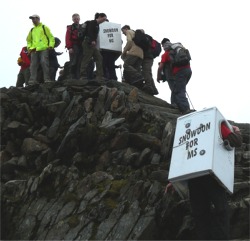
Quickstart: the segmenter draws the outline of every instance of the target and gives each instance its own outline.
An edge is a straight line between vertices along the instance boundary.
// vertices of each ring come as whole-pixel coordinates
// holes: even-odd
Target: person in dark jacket
[[[97,43],[97,39],[99,31],[99,24],[104,22],[105,20],[106,22],[107,17],[105,13],[96,13],[94,18],[95,19],[88,22],[87,27],[86,35],[83,41],[82,46],[84,54],[83,58],[82,59],[80,71],[80,77],[83,79],[88,79],[87,72],[87,67],[91,60],[93,58],[96,63],[96,79],[100,80],[104,80],[103,73],[103,65],[102,63],[103,59],[99,49],[98,49],[96,45]]]
[[[59,46],[61,42],[59,38],[55,37],[55,45],[53,49],[50,50],[49,53],[49,67],[50,79],[53,81],[55,81],[56,77],[56,75],[58,68],[61,68],[59,63],[57,57],[58,56],[62,54],[61,52],[56,52],[54,48]]]

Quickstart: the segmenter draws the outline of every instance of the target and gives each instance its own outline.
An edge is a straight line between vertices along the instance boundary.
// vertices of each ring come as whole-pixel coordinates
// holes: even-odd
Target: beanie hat
[[[163,41],[162,39],[161,44],[164,44],[165,42],[169,42],[171,41],[167,38],[163,38]]]

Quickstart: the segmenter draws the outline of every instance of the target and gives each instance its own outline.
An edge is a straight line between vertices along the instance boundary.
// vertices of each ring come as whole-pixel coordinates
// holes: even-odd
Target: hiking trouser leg
[[[229,240],[230,227],[229,208],[226,191],[223,187],[218,184],[218,183],[214,178],[210,177],[208,185],[209,187],[208,192],[209,190],[210,199],[214,206],[214,217],[212,225],[212,231],[211,233],[212,239],[217,240]]]
[[[30,78],[30,68],[27,68],[23,70],[24,79],[25,81],[25,85],[28,85],[28,82]]]
[[[50,81],[49,70],[49,50],[43,50],[45,51],[40,51],[40,62],[42,67],[43,73],[44,81]]]
[[[153,59],[149,58],[145,58],[144,60],[143,58],[142,65],[142,74],[144,78],[145,84],[146,85],[152,87],[152,83],[154,82],[153,80],[152,73]]]
[[[142,61],[139,57],[130,55],[127,55],[124,60],[124,68],[123,75],[125,79],[126,80],[130,82],[130,83],[139,79],[143,79],[140,68],[141,68]]]
[[[30,77],[29,82],[37,82],[37,73],[40,62],[39,59],[39,52],[31,52],[31,57],[30,72]]]
[[[70,54],[71,73],[72,78],[77,79],[79,79],[80,75],[80,68],[83,55],[82,46],[81,46],[74,44],[73,47],[73,52],[74,53]]]
[[[96,77],[99,78],[103,78],[103,58],[100,52],[97,48],[94,48],[93,55],[93,57],[96,63]]]
[[[58,68],[59,67],[55,67],[51,66],[49,68],[50,79],[53,81],[55,81],[56,75]]]
[[[210,209],[210,201],[207,195],[206,191],[204,187],[203,179],[198,177],[199,178],[193,178],[188,181],[189,193],[190,202],[194,219],[195,223],[195,227],[198,241],[199,240],[211,240],[211,225],[212,219]]]
[[[175,79],[172,78],[167,80],[169,87],[169,88],[171,91],[170,103],[174,106],[178,107],[177,106],[177,103],[176,103],[174,91],[175,87]]]
[[[190,109],[189,103],[187,98],[186,95],[186,86],[190,78],[192,73],[190,68],[185,68],[187,69],[183,69],[178,72],[177,73],[174,77],[175,81],[175,84],[173,92],[176,103],[177,104],[180,111],[183,112]]]
[[[89,45],[88,41],[84,40],[82,44],[83,50],[83,57],[81,62],[80,73],[80,77],[88,78],[87,77],[87,67],[93,56],[94,47],[93,49],[93,47]]]
[[[25,84],[24,70],[20,70],[17,77],[16,87],[23,87],[24,82]]]

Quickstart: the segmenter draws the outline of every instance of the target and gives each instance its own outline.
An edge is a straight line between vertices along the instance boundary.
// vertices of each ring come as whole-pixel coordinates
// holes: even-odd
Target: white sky
[[[57,58],[62,66],[69,59],[65,47],[65,40],[66,26],[72,23],[71,17],[73,13],[79,13],[82,21],[93,19],[96,12],[106,12],[109,21],[123,25],[128,24],[133,29],[141,28],[160,42],[165,36],[173,42],[180,42],[189,49],[192,58],[191,65],[193,74],[187,87],[187,91],[195,110],[216,106],[226,119],[241,123],[250,123],[250,79],[249,74],[250,40],[249,27],[250,21],[249,0],[158,0],[154,2],[129,0],[124,1],[104,0],[87,1],[83,0],[61,1],[56,0],[52,1],[38,2],[31,0],[8,0],[1,3],[0,23],[1,27],[1,43],[2,53],[0,65],[0,87],[6,87],[15,86],[17,75],[20,68],[16,62],[22,47],[26,45],[26,38],[29,31],[33,26],[29,16],[35,14],[40,15],[42,23],[48,26],[55,37],[59,37],[63,43],[55,50],[65,53]],[[167,82],[159,84],[155,81],[159,92],[158,97],[163,99],[170,103],[170,92]],[[154,79],[156,79],[157,68],[160,57],[155,59],[153,70]],[[117,71],[118,81],[121,81],[121,74],[119,68]],[[117,64],[123,64],[122,60],[118,59]]]

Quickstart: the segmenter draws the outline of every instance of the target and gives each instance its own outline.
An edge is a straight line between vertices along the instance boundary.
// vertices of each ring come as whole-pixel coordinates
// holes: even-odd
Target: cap
[[[39,15],[35,14],[33,14],[33,15],[28,18],[31,19],[36,18],[40,19]]]

